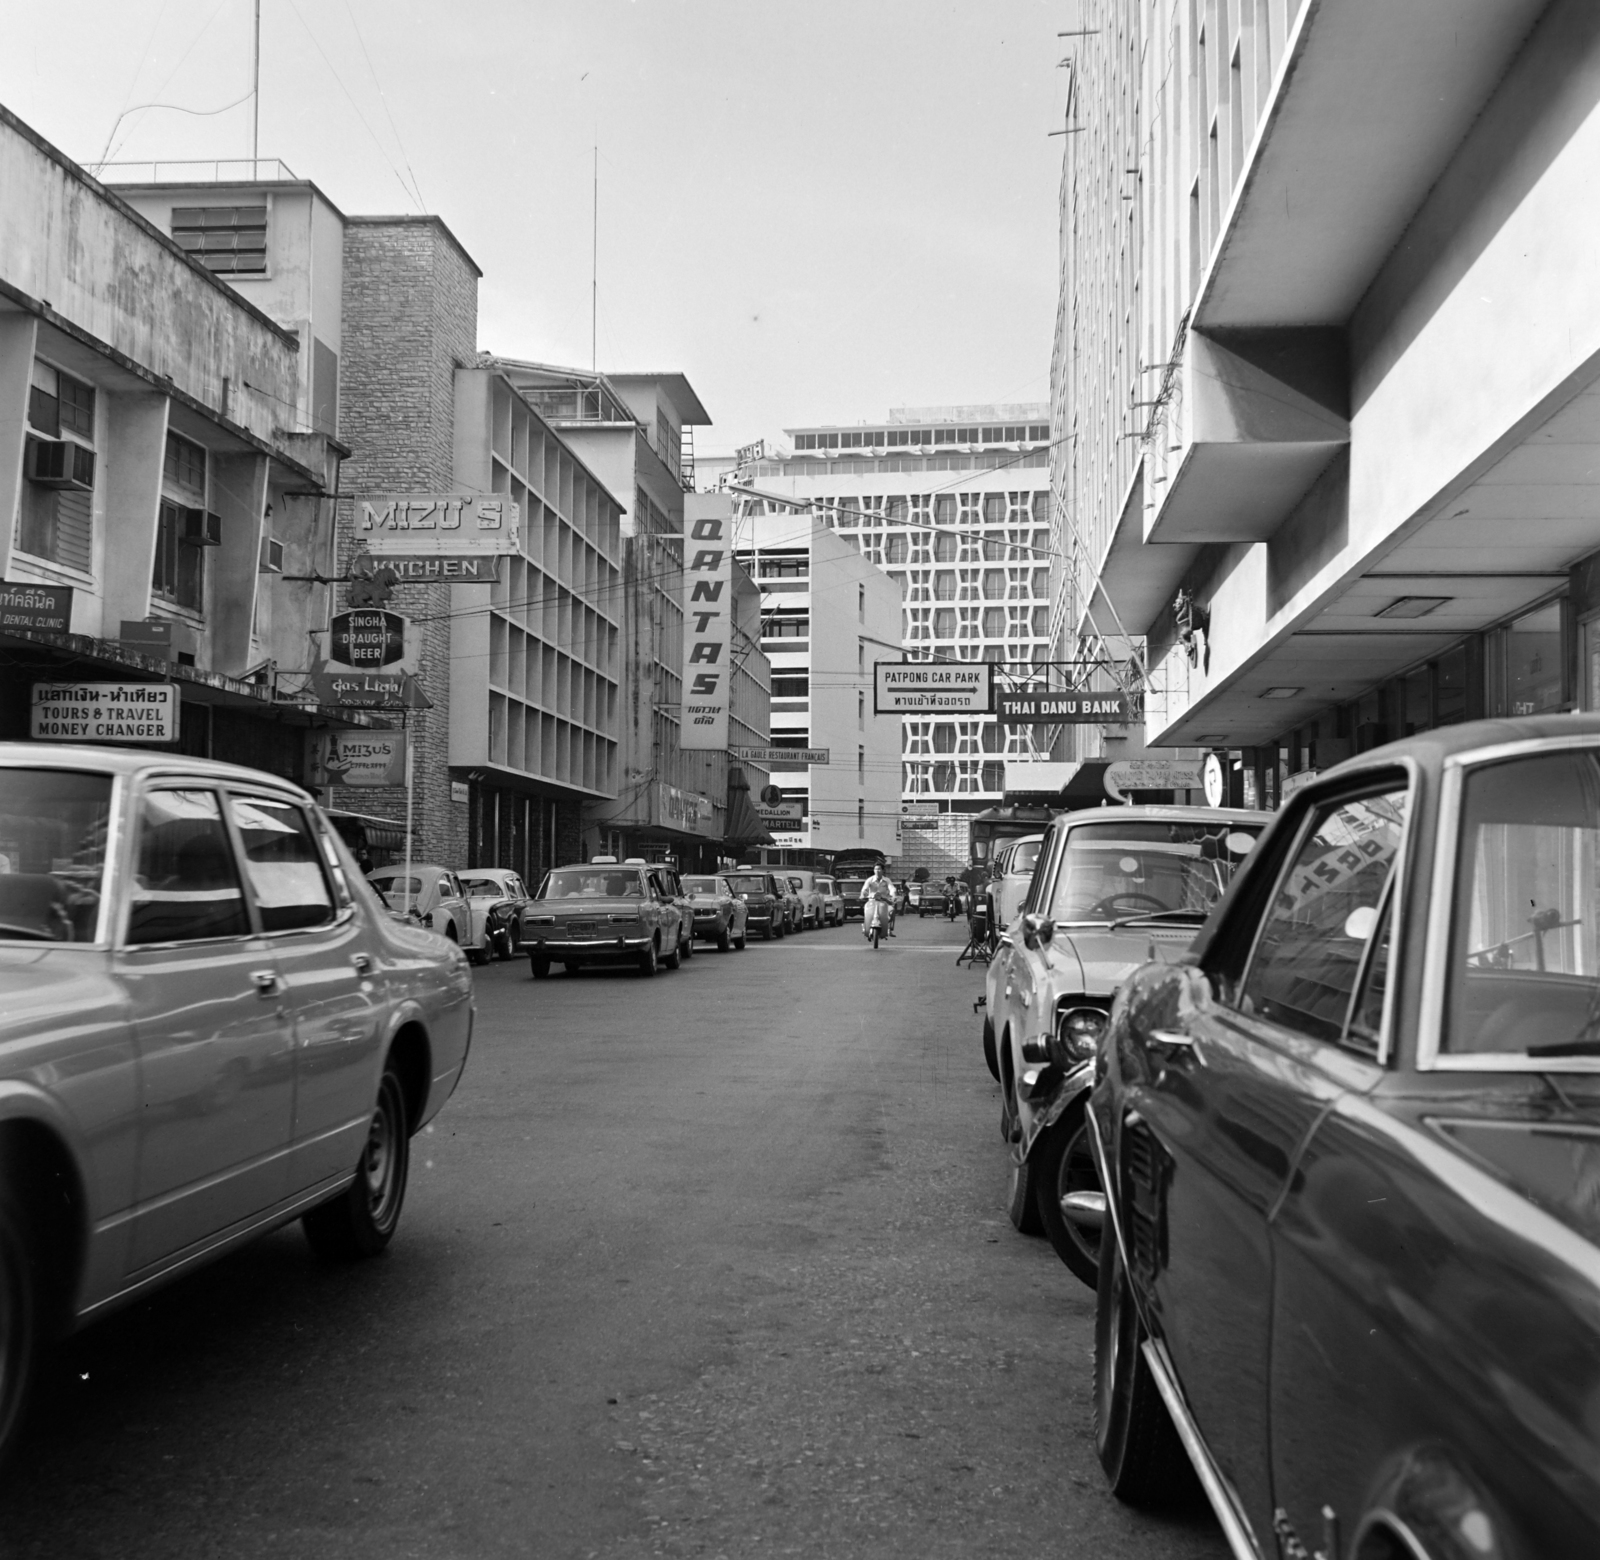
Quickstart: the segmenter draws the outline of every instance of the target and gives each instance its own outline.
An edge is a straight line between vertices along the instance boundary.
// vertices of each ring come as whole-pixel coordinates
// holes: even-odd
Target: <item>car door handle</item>
[[[259,996],[266,998],[278,995],[280,987],[280,981],[277,972],[272,970],[258,970],[251,972],[251,980]]]
[[[364,952],[358,952],[351,955],[350,962],[357,973],[364,976],[370,973],[372,966],[371,956]]]

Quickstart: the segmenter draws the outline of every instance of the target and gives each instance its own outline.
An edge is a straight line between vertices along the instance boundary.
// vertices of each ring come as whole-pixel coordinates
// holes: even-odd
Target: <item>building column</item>
[[[102,401],[107,428],[105,463],[104,623],[102,637],[118,638],[121,620],[142,621],[150,611],[169,401],[163,394],[104,394]]]
[[[264,454],[214,457],[211,494],[221,520],[222,539],[212,579],[209,607],[212,671],[238,678],[249,668],[267,490],[268,460]]]
[[[21,490],[28,402],[36,341],[37,321],[30,313],[0,313],[0,514],[5,520],[0,526],[0,578],[7,577]]]

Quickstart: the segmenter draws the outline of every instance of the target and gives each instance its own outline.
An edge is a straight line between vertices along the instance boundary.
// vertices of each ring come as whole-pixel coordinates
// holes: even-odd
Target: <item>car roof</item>
[[[1259,810],[1161,805],[1129,805],[1088,808],[1059,814],[1057,818],[1074,824],[1092,821],[1120,822],[1133,821],[1193,822],[1238,822],[1265,825],[1271,821],[1273,814]]]
[[[1319,781],[1329,775],[1353,773],[1375,765],[1412,758],[1425,767],[1435,768],[1452,755],[1506,743],[1577,736],[1600,738],[1600,713],[1565,713],[1553,715],[1484,719],[1447,726],[1394,741],[1344,761],[1317,775]]]
[[[430,874],[429,873],[442,875],[452,870],[438,865],[412,862],[409,867],[410,875]],[[407,874],[408,868],[403,863],[378,868],[366,875],[370,878],[384,876],[402,876]]]
[[[309,794],[295,782],[284,777],[248,767],[183,755],[114,747],[13,741],[0,743],[0,766],[83,770],[113,774],[120,777],[163,776],[176,773],[222,781],[275,786],[303,799]]]

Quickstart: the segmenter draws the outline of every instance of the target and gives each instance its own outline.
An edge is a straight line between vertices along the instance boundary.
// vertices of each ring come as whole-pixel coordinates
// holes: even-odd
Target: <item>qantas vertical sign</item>
[[[728,743],[732,640],[733,569],[731,501],[723,495],[685,495],[683,689],[680,746],[685,749],[725,749]]]

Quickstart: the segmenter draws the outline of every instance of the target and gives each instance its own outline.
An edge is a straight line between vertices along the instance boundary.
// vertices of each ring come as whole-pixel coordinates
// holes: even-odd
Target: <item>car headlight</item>
[[[1054,1038],[1058,1065],[1072,1066],[1094,1057],[1107,1025],[1108,1017],[1104,1009],[1081,1005],[1063,1008],[1058,1015]]]

